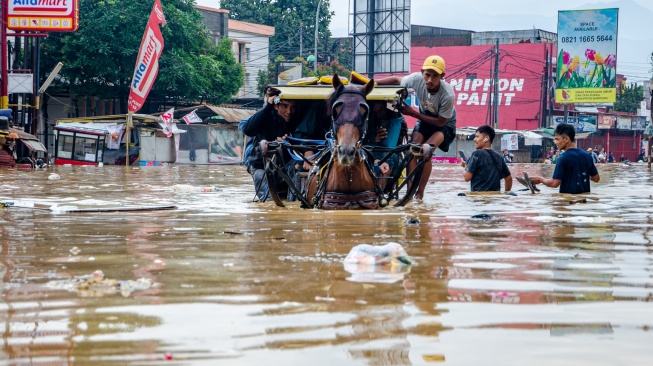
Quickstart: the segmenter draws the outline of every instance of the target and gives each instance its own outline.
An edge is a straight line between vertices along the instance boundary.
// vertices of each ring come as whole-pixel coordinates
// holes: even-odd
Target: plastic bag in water
[[[392,242],[382,246],[376,246],[368,244],[361,244],[352,248],[344,261],[346,263],[358,264],[375,265],[398,264],[399,265],[410,265],[414,264],[413,260],[408,256],[404,248],[398,243]]]
[[[403,280],[405,275],[410,273],[411,267],[415,263],[407,254],[403,247],[397,243],[389,243],[382,246],[377,246],[366,244],[358,245],[351,249],[344,261],[344,269],[352,275],[346,279],[352,282],[375,283],[384,283],[389,284]]]

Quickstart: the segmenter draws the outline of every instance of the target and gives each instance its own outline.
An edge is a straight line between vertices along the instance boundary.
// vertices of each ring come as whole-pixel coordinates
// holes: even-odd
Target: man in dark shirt
[[[575,141],[575,131],[573,125],[561,123],[556,127],[554,141],[558,148],[566,151],[558,158],[552,179],[547,179],[536,176],[530,177],[535,185],[541,183],[549,187],[554,188],[559,187],[559,192],[564,193],[577,194],[590,192],[590,180],[594,182],[599,182],[600,177],[592,158],[589,154],[580,149],[576,148]]]
[[[248,171],[252,176],[259,200],[264,199],[267,194],[267,181],[266,183],[263,161],[263,156],[260,151],[259,142],[263,140],[272,141],[280,140],[287,136],[291,136],[297,127],[296,108],[295,102],[290,100],[282,100],[277,96],[269,96],[266,105],[248,119],[241,122],[239,129],[246,135],[252,138],[252,149],[245,162]],[[288,155],[286,161],[290,162],[285,169],[292,169],[294,164]],[[294,172],[287,171],[290,175],[294,175]],[[282,184],[281,180],[278,184]]]
[[[505,179],[505,193],[510,192],[512,185],[512,179],[511,174],[503,157],[493,150],[491,146],[495,136],[495,130],[491,127],[487,125],[479,127],[476,131],[474,140],[476,149],[467,160],[467,162],[462,162],[465,167],[464,178],[466,182],[471,181],[471,191],[475,192],[482,191],[501,191],[500,180]]]

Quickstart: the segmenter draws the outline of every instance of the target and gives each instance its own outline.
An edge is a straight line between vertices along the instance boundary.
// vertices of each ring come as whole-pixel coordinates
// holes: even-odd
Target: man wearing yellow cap
[[[442,79],[445,75],[445,62],[440,56],[434,55],[427,58],[424,62],[421,71],[402,77],[391,76],[377,81],[378,85],[401,85],[414,90],[419,103],[419,111],[415,111],[412,107],[406,105],[399,107],[400,113],[418,119],[412,135],[412,143],[428,143],[445,152],[449,151],[449,145],[454,141],[456,134],[456,112],[454,102],[454,92],[452,86]],[[423,198],[425,187],[428,181],[432,168],[432,164],[429,160],[424,167],[424,171],[415,197],[419,199]],[[414,169],[416,163],[412,161],[409,170]]]

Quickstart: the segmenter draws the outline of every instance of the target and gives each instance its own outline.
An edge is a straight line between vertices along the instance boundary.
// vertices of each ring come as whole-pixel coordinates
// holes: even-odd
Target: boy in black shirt
[[[466,182],[471,181],[471,191],[475,192],[480,191],[501,191],[500,180],[505,179],[505,193],[510,192],[512,185],[512,178],[509,170],[503,157],[493,150],[491,146],[495,136],[495,130],[491,127],[486,125],[480,127],[476,130],[474,140],[476,149],[467,160],[467,162],[462,165],[466,167],[464,174],[464,178]]]

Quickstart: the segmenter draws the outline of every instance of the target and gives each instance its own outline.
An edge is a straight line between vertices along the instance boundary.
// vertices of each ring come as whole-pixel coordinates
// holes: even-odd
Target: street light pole
[[[314,43],[315,49],[314,58],[315,56],[314,63],[314,71],[317,75],[317,56],[318,32],[318,28],[319,12],[322,0],[319,0],[318,3],[316,12],[315,25],[315,36]]]

